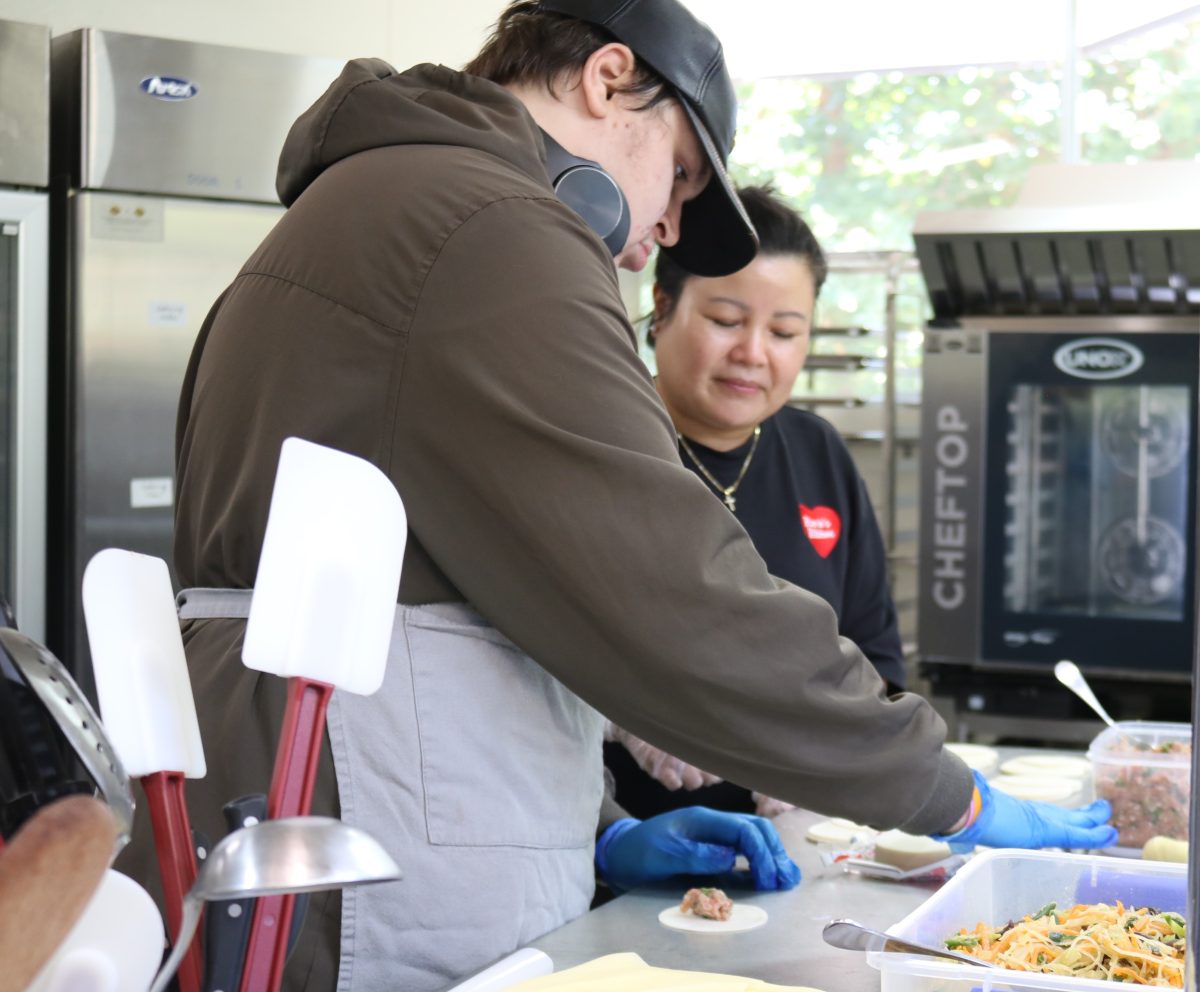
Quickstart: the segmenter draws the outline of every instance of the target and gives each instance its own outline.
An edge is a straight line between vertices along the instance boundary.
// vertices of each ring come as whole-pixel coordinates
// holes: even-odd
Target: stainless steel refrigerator
[[[277,157],[289,127],[341,71],[338,61],[189,43],[88,29],[52,39],[52,273],[56,308],[52,311],[48,619],[48,641],[86,686],[91,686],[80,602],[81,573],[93,554],[110,545],[171,559],[174,498],[174,430],[179,389],[191,348],[208,309],[282,212],[274,188]]]
[[[0,20],[0,594],[11,607],[22,630],[38,640],[44,637],[45,571],[47,271],[48,241],[49,83],[50,31],[42,26]]]

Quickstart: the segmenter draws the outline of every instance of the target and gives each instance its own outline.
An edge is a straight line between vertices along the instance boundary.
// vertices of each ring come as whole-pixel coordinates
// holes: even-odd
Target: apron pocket
[[[600,715],[467,607],[436,606],[409,609],[406,622],[420,750],[428,834],[431,844],[458,846],[504,846],[553,849],[590,847],[594,842],[603,783]]]

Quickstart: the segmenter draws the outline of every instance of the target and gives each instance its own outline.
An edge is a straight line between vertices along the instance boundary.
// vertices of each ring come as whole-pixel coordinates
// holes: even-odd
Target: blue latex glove
[[[982,800],[981,812],[972,825],[956,833],[933,838],[946,842],[955,851],[968,851],[978,844],[994,847],[1029,848],[1055,847],[1072,848],[1102,848],[1116,844],[1117,829],[1107,824],[1112,814],[1108,801],[1100,800],[1079,809],[1068,809],[1045,803],[1018,799],[998,790],[991,790],[983,776],[977,770],[974,775]]]
[[[794,888],[800,881],[800,870],[788,855],[774,826],[764,818],[747,814],[717,811],[693,805],[644,820],[622,819],[607,828],[597,842],[595,861],[601,876],[614,888],[623,890],[680,875],[717,875],[732,871],[738,853],[747,858],[755,888],[762,890],[784,890]]]

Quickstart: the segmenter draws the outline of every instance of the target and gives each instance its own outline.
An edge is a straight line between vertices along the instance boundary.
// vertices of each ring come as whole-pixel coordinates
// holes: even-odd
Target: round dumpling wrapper
[[[663,925],[669,928],[691,933],[710,934],[724,934],[742,932],[757,928],[767,922],[768,913],[759,906],[735,902],[729,919],[723,921],[706,918],[682,912],[678,904],[673,905],[661,911],[658,918]]]
[[[990,781],[989,784],[992,789],[1004,792],[1016,798],[1065,806],[1076,806],[1082,803],[1082,784],[1077,778],[1063,777],[1055,777],[1048,775],[1026,775],[1004,774]]]
[[[999,765],[999,755],[995,748],[982,745],[956,742],[949,742],[944,745],[946,749],[960,757],[971,769],[978,771],[986,777],[994,773]]]
[[[1088,779],[1091,774],[1091,764],[1086,758],[1069,755],[1045,755],[1029,754],[1015,757],[1004,762],[1001,766],[1001,772],[1006,775],[1042,775],[1057,778],[1072,778],[1078,780]]]
[[[875,842],[874,860],[897,867],[904,871],[910,871],[948,858],[952,852],[947,843],[929,837],[913,835],[894,829],[880,833]]]
[[[806,833],[807,840],[814,843],[846,847],[867,843],[877,835],[878,831],[843,818],[833,818],[816,823],[809,827]]]

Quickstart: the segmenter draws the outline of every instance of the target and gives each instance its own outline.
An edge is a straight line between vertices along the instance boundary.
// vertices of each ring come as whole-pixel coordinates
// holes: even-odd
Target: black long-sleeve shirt
[[[888,587],[888,573],[883,539],[864,483],[842,439],[830,423],[810,412],[785,407],[762,424],[762,433],[747,472],[735,493],[735,516],[748,533],[771,574],[821,596],[837,612],[839,633],[854,642],[889,684],[901,689],[905,682],[904,664],[895,608]],[[753,444],[753,439],[730,451],[718,451],[688,440],[689,449],[724,487],[734,482]],[[703,478],[690,454],[680,446],[683,463]]]
[[[894,691],[904,687],[905,670],[895,608],[888,587],[888,575],[883,540],[864,483],[842,439],[828,422],[812,413],[786,407],[762,424],[762,432],[744,477],[734,493],[735,516],[747,532],[773,575],[822,596],[837,612],[839,633],[856,644]],[[727,783],[692,791],[671,792],[643,772],[619,744],[606,747],[606,761],[616,780],[616,800],[634,816],[645,817],[690,803],[747,811],[754,809],[749,790]],[[684,464],[704,480],[696,460],[724,487],[734,484],[755,442],[751,439],[735,449],[720,452],[690,440],[679,449]]]

